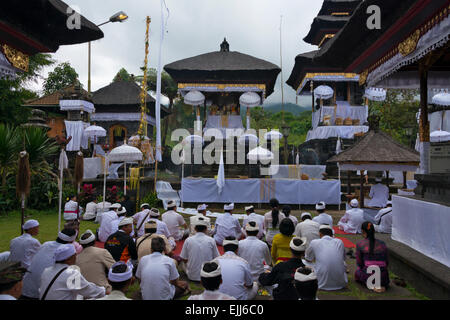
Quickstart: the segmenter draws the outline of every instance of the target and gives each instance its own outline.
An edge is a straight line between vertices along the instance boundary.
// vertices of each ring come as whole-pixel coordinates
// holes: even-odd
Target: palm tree
[[[39,175],[49,174],[55,177],[58,177],[53,172],[47,160],[57,154],[59,149],[58,145],[48,137],[46,132],[44,129],[36,127],[29,127],[21,129],[21,133],[22,139],[24,140],[25,148],[29,155],[30,166],[31,174],[41,176]]]
[[[17,166],[18,154],[20,147],[20,137],[16,128],[10,126],[2,123],[0,123],[0,173],[2,181],[2,188],[3,192],[6,192],[7,177],[15,172],[15,167]]]

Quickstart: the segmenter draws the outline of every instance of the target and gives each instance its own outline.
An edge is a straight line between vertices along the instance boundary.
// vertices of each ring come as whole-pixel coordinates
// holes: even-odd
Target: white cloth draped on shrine
[[[442,111],[434,112],[429,114],[430,128],[430,132],[438,131],[439,130],[446,131],[450,132],[450,110],[445,110],[447,111]]]
[[[355,134],[360,132],[366,133],[370,130],[368,126],[324,126],[322,127],[318,127],[314,130],[308,132],[306,141],[317,139],[327,139],[333,137],[339,137],[343,139],[353,139]]]
[[[447,229],[450,224],[450,207],[444,205],[397,196],[393,196],[393,214],[392,239],[407,245],[425,255],[449,267],[450,267],[450,234]]]
[[[336,118],[342,118],[344,121],[346,118],[350,118],[353,120],[359,120],[360,126],[367,122],[367,106],[350,106],[348,102],[344,101],[337,101],[336,114],[334,114],[335,110],[335,106],[326,106],[322,107],[322,112],[319,110],[313,113],[312,119],[313,129],[316,129],[319,125],[319,123],[324,121],[324,116],[331,116],[331,123],[335,125]]]
[[[196,203],[230,203],[230,202],[247,204],[252,203],[269,203],[271,198],[277,198],[281,203],[290,204],[315,204],[320,201],[324,201],[328,204],[339,204],[341,195],[340,188],[340,181],[336,180],[330,180],[326,181],[322,180],[283,180],[261,179],[229,179],[225,180],[225,185],[221,194],[218,193],[218,188],[215,179],[208,179],[182,179],[182,186],[181,197],[183,202]]]
[[[66,151],[80,151],[80,149],[88,149],[88,138],[83,131],[90,125],[82,121],[67,121],[66,119],[65,123],[66,137],[72,137],[71,141],[67,144]]]
[[[82,100],[60,100],[59,104],[60,106],[60,110],[63,111],[77,111],[77,110],[86,112],[91,113],[95,112],[94,104],[90,102]]]
[[[209,115],[204,130],[205,135],[207,135],[207,130],[211,129],[215,129],[219,130],[224,138],[227,136],[226,129],[240,129],[245,130],[243,125],[241,116],[236,115],[224,116],[215,116]]]
[[[91,115],[91,121],[101,121],[108,122],[121,121],[140,122],[141,120],[141,114],[139,113],[95,113]],[[150,116],[151,115],[147,115],[146,120],[149,125],[155,126],[156,122],[155,118]]]

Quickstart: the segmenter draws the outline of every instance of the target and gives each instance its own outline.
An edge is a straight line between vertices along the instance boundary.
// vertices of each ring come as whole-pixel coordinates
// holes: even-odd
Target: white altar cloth
[[[227,116],[227,123],[223,123],[222,120],[222,116],[215,116],[209,115],[204,129],[204,133],[208,134],[207,130],[210,129],[215,129],[219,130],[224,138],[227,137],[226,134],[226,129],[240,129],[245,130],[243,124],[241,116],[237,115],[233,115]]]
[[[277,198],[281,204],[315,204],[322,201],[328,204],[332,204],[339,205],[341,197],[341,185],[339,180],[299,180],[279,179],[275,180],[271,179],[229,179],[225,180],[225,186],[221,194],[218,193],[218,188],[215,179],[183,179],[182,184],[181,197],[183,202],[194,203],[239,203],[248,204],[269,203],[271,198]]]
[[[443,264],[450,268],[450,234],[447,229],[450,224],[450,207],[434,203],[393,195],[393,216],[392,239],[402,243]]]
[[[308,175],[310,179],[317,179],[319,180],[323,178],[322,174],[326,172],[326,166],[316,165],[298,165],[300,166],[292,165],[271,165],[269,169],[269,175],[271,175],[273,179],[300,179],[302,174]]]

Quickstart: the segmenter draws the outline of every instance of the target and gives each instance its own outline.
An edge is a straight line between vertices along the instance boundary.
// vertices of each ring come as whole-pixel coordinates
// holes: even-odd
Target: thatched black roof
[[[361,2],[344,28],[322,47],[316,56],[316,61],[332,66],[341,67],[350,72],[360,73],[372,64],[380,59],[387,53],[408,37],[412,32],[424,23],[434,14],[448,5],[448,0],[436,0],[430,1],[425,5],[419,6],[423,1],[417,0],[387,1],[383,0],[368,0]],[[368,30],[367,25],[367,8],[372,5],[376,5],[380,7],[382,14],[382,19],[381,30]],[[388,34],[388,32],[401,18],[406,18],[406,22],[400,26],[393,32]],[[371,52],[365,55],[364,53],[381,38],[382,42]],[[418,9],[411,13],[411,9],[416,6]],[[387,37],[382,39],[383,35]]]
[[[326,161],[332,163],[365,163],[382,164],[386,163],[411,164],[420,164],[420,154],[414,150],[406,147],[394,140],[392,137],[385,133],[380,131],[369,131],[364,137],[353,145],[352,147]]]
[[[15,0],[13,1],[0,1],[0,41],[30,55],[40,52],[56,52],[61,45],[69,45],[93,41],[104,37],[103,32],[93,23],[81,15],[81,27],[71,30],[66,26],[72,14],[67,14],[68,5],[60,0]]]
[[[92,98],[94,104],[97,112],[136,112],[140,107],[141,103],[140,99],[141,87],[133,81],[115,81],[109,85],[93,93]],[[150,115],[155,116],[155,100],[147,93],[147,106]],[[169,112],[165,107],[161,106],[161,117],[166,116]]]
[[[338,12],[340,13],[345,12],[349,12],[350,16],[353,11],[362,0],[324,0],[324,2],[320,11],[318,15],[330,15],[333,13]]]
[[[317,16],[312,23],[311,28],[307,36],[302,40],[313,45],[319,45],[322,40],[326,34],[334,34],[338,32],[347,22],[350,18],[350,16],[332,16],[327,15],[323,16]]]
[[[220,51],[208,53],[193,57],[174,62],[165,66],[164,70],[169,73],[176,82],[181,83],[232,83],[230,84],[239,83],[266,84],[266,95],[270,95],[273,91],[276,80],[281,70],[277,65],[239,52],[229,51],[229,46],[226,40],[222,43]]]

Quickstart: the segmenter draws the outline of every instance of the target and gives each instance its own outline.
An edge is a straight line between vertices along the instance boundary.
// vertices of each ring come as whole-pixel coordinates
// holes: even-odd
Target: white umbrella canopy
[[[450,93],[445,92],[441,92],[433,97],[432,100],[432,104],[438,105],[441,106],[450,106]]]
[[[270,151],[266,149],[261,147],[257,147],[249,152],[247,156],[248,160],[257,161],[264,161],[273,160],[274,158],[274,154]]]
[[[283,135],[278,131],[270,131],[264,135],[264,138],[267,140],[278,140],[284,137],[283,136]]]
[[[260,106],[261,104],[261,99],[260,95],[254,92],[247,92],[243,94],[242,94],[239,101],[241,106],[250,108]]]
[[[433,142],[445,142],[450,141],[450,132],[438,130],[439,131],[435,131],[430,134],[430,141]]]
[[[143,157],[143,153],[137,148],[125,144],[121,146],[113,149],[107,157],[108,161],[113,162],[125,162],[142,161]]]
[[[252,144],[252,143],[257,145],[259,142],[259,140],[257,136],[252,134],[245,134],[240,137],[239,136],[238,143],[241,145],[245,145],[246,141],[247,142],[250,144]]]
[[[376,88],[370,87],[365,90],[365,97],[372,101],[385,101],[386,99],[386,95],[387,93],[385,89],[381,88]]]
[[[184,98],[184,103],[188,105],[197,106],[204,104],[205,100],[205,96],[199,91],[196,90],[188,92]]]
[[[106,137],[107,133],[105,129],[99,126],[93,125],[88,127],[84,130],[84,134],[89,137]]]
[[[315,97],[320,99],[327,100],[333,97],[334,96],[334,92],[332,88],[328,86],[322,85],[313,90],[315,91],[314,92]]]
[[[144,135],[141,139],[141,136],[137,135],[133,136],[129,138],[129,142],[136,142],[141,140],[142,138],[145,141],[149,141],[150,139],[149,137],[145,136]]]
[[[203,138],[201,136],[195,135],[190,135],[192,136],[188,136],[183,140],[182,144],[185,145],[194,143],[203,144],[204,142]]]

